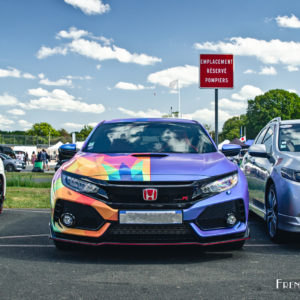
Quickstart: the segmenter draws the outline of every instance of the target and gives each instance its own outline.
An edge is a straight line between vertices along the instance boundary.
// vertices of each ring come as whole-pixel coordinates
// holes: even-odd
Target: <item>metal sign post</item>
[[[215,89],[215,142],[218,147],[218,89]]]
[[[211,88],[215,89],[215,142],[218,147],[218,88],[227,89],[232,89],[234,85],[234,81],[233,54],[200,54],[200,88]]]

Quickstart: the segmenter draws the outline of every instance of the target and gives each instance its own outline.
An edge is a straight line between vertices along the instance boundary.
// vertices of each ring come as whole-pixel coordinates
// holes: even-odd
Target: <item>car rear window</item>
[[[94,153],[203,153],[216,152],[216,149],[207,134],[199,124],[190,123],[168,122],[121,122],[119,123],[107,123],[99,126],[88,141],[83,151]]]

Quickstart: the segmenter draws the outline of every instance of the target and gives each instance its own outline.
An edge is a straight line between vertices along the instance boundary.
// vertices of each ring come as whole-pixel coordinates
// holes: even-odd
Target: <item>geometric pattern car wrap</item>
[[[74,160],[70,161],[64,169],[69,172],[82,175],[91,177],[95,176],[95,178],[103,180],[116,181],[124,180],[129,181],[150,181],[150,176],[151,172],[150,167],[150,157],[135,157],[131,155],[121,156],[101,154],[101,155],[86,154],[83,156],[78,155],[75,161]]]
[[[122,156],[121,161],[119,156],[101,155],[85,154],[84,157],[79,154],[64,165],[63,170],[73,173],[78,174],[92,178],[103,180],[116,181],[122,180],[131,181],[150,181],[150,157]],[[62,184],[61,177],[61,169],[58,170],[53,179],[52,185],[51,196],[52,220],[54,215],[55,201],[57,199],[66,199],[69,201],[83,204],[91,206],[99,213],[104,220],[113,221],[118,221],[118,210],[110,207],[104,203],[81,194],[69,189]],[[97,231],[87,230],[83,230],[65,227],[61,222],[53,222],[53,229],[57,232],[61,232],[67,234],[73,234],[82,236],[99,237],[108,229],[110,223],[107,223]],[[119,164],[115,162],[119,160]]]

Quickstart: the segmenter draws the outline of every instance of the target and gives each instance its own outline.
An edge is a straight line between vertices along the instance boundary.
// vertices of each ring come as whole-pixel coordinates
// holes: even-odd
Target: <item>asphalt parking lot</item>
[[[194,246],[158,247],[116,247],[108,246],[97,248],[83,248],[70,251],[57,251],[48,237],[49,210],[30,210],[6,209],[0,217],[0,299],[123,299],[234,299],[238,298],[257,299],[269,297],[275,299],[289,299],[299,297],[300,289],[294,289],[288,290],[276,289],[276,279],[291,280],[300,280],[299,266],[300,262],[300,244],[291,239],[288,244],[280,245],[272,244],[266,235],[263,222],[252,215],[250,223],[252,237],[241,251],[230,252],[218,251],[211,249],[204,251],[199,247]]]

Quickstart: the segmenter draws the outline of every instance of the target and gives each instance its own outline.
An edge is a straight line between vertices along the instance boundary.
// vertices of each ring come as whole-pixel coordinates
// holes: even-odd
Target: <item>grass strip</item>
[[[54,174],[40,175],[42,174],[21,173],[10,173],[6,174],[7,183],[7,187],[20,187],[41,188],[50,188],[51,186],[51,182],[53,175]]]
[[[15,187],[7,187],[6,199],[4,203],[4,208],[50,208],[50,188],[37,188]]]

